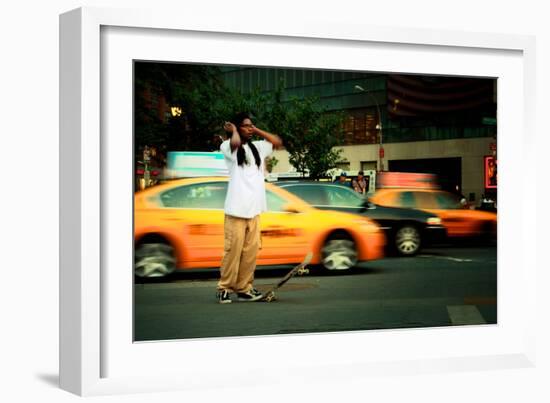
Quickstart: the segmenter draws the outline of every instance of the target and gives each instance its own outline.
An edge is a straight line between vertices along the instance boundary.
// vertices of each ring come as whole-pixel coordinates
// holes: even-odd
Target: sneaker
[[[253,288],[248,291],[244,293],[237,293],[239,301],[249,301],[247,302],[257,301],[263,298],[263,295],[257,290]]]
[[[226,290],[219,290],[216,295],[217,299],[220,304],[224,304],[231,303],[232,301],[230,297],[230,293]]]

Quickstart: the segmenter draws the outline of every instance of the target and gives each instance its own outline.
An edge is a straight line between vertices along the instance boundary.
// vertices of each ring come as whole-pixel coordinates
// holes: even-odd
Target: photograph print
[[[497,324],[497,78],[291,68],[134,61],[134,228],[134,342],[210,338]]]

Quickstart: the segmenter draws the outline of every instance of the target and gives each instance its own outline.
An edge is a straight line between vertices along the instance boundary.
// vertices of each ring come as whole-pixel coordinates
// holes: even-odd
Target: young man
[[[334,181],[333,183],[338,184],[344,186],[349,186],[347,182],[347,175],[346,173],[342,171],[339,175]]]
[[[359,171],[358,174],[357,178],[353,179],[352,182],[352,187],[357,193],[366,194],[368,191],[369,184],[369,180],[364,176],[364,171]]]
[[[237,115],[233,121],[225,123],[224,130],[229,133],[230,138],[221,144],[220,149],[224,155],[229,171],[230,179],[224,207],[225,214],[224,227],[224,253],[220,270],[220,279],[217,286],[217,294],[218,302],[223,304],[232,302],[230,295],[232,291],[236,292],[239,300],[244,301],[259,301],[263,295],[253,287],[254,274],[256,266],[256,258],[260,245],[260,213],[267,210],[265,190],[264,164],[265,158],[271,154],[273,149],[282,146],[282,141],[278,136],[256,128],[247,114],[242,113]],[[261,137],[261,141],[250,141],[253,135]]]

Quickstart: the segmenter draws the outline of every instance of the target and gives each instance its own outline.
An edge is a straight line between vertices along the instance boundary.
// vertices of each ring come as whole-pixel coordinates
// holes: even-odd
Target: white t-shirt
[[[230,140],[226,140],[221,144],[220,149],[224,156],[229,171],[230,179],[224,207],[225,214],[242,218],[252,218],[259,214],[267,209],[265,189],[264,162],[265,158],[271,154],[273,150],[273,144],[264,140],[253,142],[259,154],[261,160],[260,167],[256,166],[254,156],[248,144],[243,145],[246,157],[246,162],[239,166],[237,159],[237,148],[231,153]]]

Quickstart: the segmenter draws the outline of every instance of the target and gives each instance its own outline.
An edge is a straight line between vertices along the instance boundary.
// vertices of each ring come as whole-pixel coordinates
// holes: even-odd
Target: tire
[[[337,235],[329,238],[325,243],[321,251],[322,262],[321,263],[326,270],[349,270],[357,264],[357,251],[355,243],[349,236],[341,235]]]
[[[490,245],[496,242],[497,238],[497,229],[495,224],[491,222],[486,222],[481,225],[479,232],[479,240],[480,244],[485,246]]]
[[[416,227],[412,225],[405,225],[397,230],[394,235],[394,244],[397,254],[401,256],[413,256],[417,254],[420,249],[421,245],[421,237],[420,233]]]
[[[173,247],[165,243],[144,243],[136,246],[135,257],[135,265],[134,272],[136,276],[143,278],[153,278],[164,277],[174,272],[176,268],[176,262]]]

